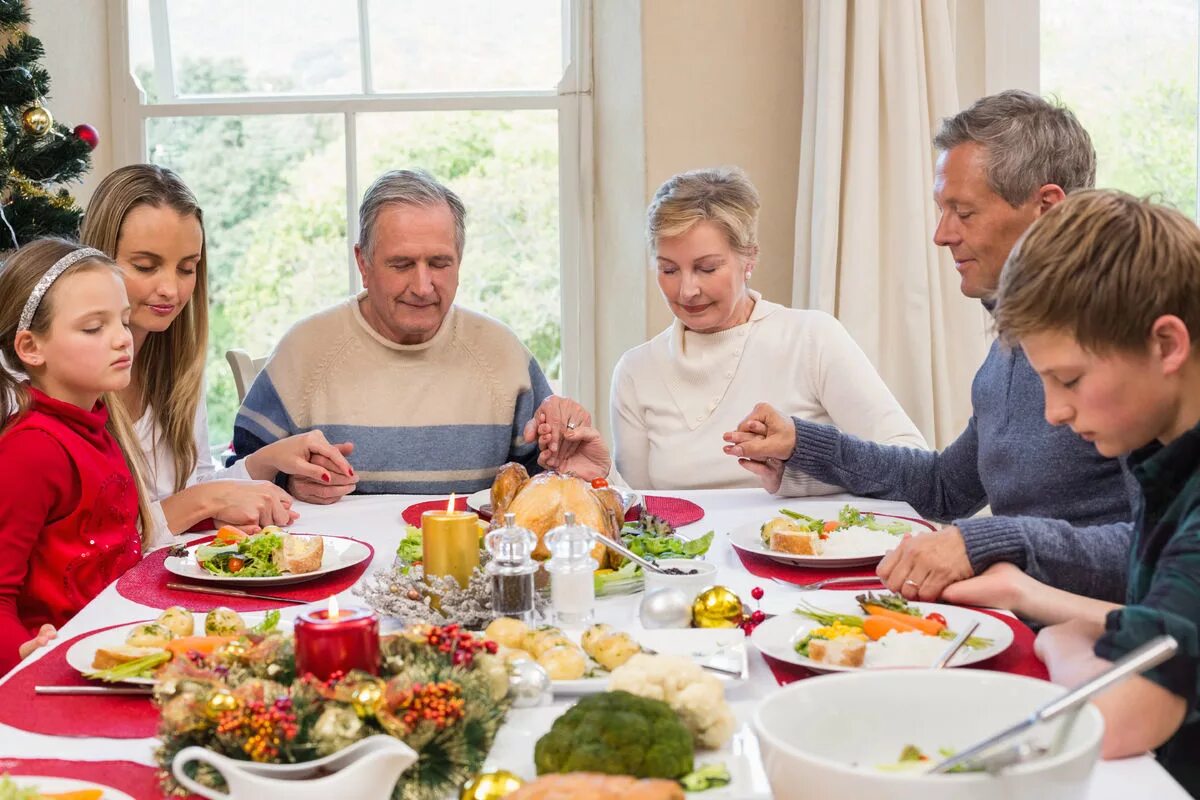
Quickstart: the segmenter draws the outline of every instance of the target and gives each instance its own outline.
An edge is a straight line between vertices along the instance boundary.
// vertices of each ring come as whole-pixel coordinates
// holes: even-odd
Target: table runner
[[[164,548],[150,554],[118,580],[116,587],[118,593],[133,602],[159,609],[177,605],[192,611],[207,611],[217,606],[225,606],[237,611],[253,611],[285,608],[293,604],[266,600],[183,591],[166,588],[167,582],[187,582],[187,579],[168,572],[164,566],[170,548]],[[247,584],[246,591],[294,598],[307,602],[318,601],[339,593],[355,584],[368,568],[374,555],[374,548],[367,542],[350,537],[326,537],[331,538],[347,538],[365,545],[370,551],[370,556],[359,564],[336,571],[302,583],[280,586],[258,586]],[[200,544],[211,541],[212,536],[188,544]]]
[[[137,800],[155,800],[165,797],[160,787],[156,768],[127,761],[70,761],[51,759],[22,759],[0,758],[0,774],[8,773],[13,775],[58,777],[100,784],[125,793]]]

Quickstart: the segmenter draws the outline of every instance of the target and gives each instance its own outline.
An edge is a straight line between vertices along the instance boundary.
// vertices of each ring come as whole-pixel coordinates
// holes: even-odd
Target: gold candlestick
[[[425,511],[422,515],[422,538],[424,575],[434,577],[453,576],[461,588],[466,588],[474,570],[480,563],[479,543],[480,531],[477,513],[453,510],[453,497],[447,510]]]

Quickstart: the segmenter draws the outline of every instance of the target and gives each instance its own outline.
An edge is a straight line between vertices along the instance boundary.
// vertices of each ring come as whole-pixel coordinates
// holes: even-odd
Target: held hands
[[[949,585],[974,576],[961,533],[956,526],[949,526],[940,530],[914,537],[906,534],[898,547],[887,554],[878,566],[877,573],[889,590],[900,594],[908,600],[934,601],[938,599]]]
[[[759,403],[734,431],[725,433],[722,438],[729,443],[722,448],[726,454],[737,457],[739,465],[751,472],[759,479],[765,490],[772,494],[777,493],[781,485],[785,462],[792,454],[796,445],[795,428],[791,420],[766,403]]]
[[[585,408],[575,401],[565,397],[551,396],[545,400],[525,427],[524,436],[526,442],[537,441],[539,452],[538,463],[545,468],[573,474],[585,480],[606,477],[611,469],[611,457],[599,431],[592,426],[592,418]]]
[[[331,445],[320,430],[315,430],[288,437],[265,446],[246,457],[247,469],[251,477],[258,480],[273,480],[278,473],[307,478],[315,482],[332,483],[333,473],[356,481],[354,471],[345,457],[352,449],[352,444],[345,450],[339,449],[347,445]]]
[[[1024,598],[1027,591],[1036,581],[1012,563],[1003,562],[992,565],[979,575],[950,585],[941,594],[943,600],[950,603],[1004,609],[1020,613],[1024,604]]]
[[[353,451],[354,447],[352,443],[347,442],[329,446],[340,456],[339,462],[319,453],[312,453],[311,462],[322,474],[316,478],[291,473],[288,482],[288,490],[297,500],[317,504],[331,504],[355,490],[358,479],[345,457]]]
[[[269,481],[219,480],[201,484],[215,493],[213,518],[219,523],[230,523],[252,534],[268,525],[286,526],[295,521],[300,515],[292,509],[292,497]]]
[[[43,624],[34,638],[19,645],[18,652],[20,658],[23,659],[27,657],[37,649],[45,646],[52,640],[56,638],[57,634],[55,627],[49,624]]]

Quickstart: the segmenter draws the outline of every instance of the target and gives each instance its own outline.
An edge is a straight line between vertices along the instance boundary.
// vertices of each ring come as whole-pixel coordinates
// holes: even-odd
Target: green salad
[[[40,796],[38,789],[33,787],[27,788],[21,788],[6,774],[0,777],[0,800],[37,800]]]
[[[678,536],[673,527],[663,519],[643,513],[637,521],[625,523],[621,535],[623,544],[636,554],[653,560],[666,559],[695,559],[704,556],[710,547],[716,532],[710,531],[698,538],[689,540]],[[637,590],[642,585],[642,567],[627,559],[618,569],[602,569],[595,572],[595,587],[597,595],[612,594]]]
[[[274,577],[282,575],[275,558],[282,549],[283,539],[275,530],[269,528],[238,543],[202,545],[196,549],[196,558],[201,567],[213,574],[225,577]]]

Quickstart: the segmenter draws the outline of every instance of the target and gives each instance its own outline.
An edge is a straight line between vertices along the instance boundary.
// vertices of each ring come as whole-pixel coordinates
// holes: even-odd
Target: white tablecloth
[[[680,531],[684,536],[695,537],[712,528],[718,532],[708,558],[718,565],[720,582],[748,600],[751,587],[761,584],[767,592],[762,608],[778,614],[794,606],[795,591],[748,574],[724,535],[736,525],[769,516],[780,506],[777,500],[757,490],[716,491],[671,492],[700,504],[706,511],[705,519]],[[412,496],[351,496],[332,506],[296,505],[301,515],[293,530],[352,536],[370,543],[376,550],[373,568],[390,566],[404,527],[400,514],[409,504],[432,498]],[[49,757],[79,760],[124,759],[153,765],[154,739],[132,740],[57,737],[33,734],[0,724],[0,757]],[[1101,762],[1093,774],[1090,800],[1146,798],[1187,800],[1188,795],[1149,755],[1115,762]],[[748,725],[755,705],[778,687],[767,665],[754,648],[750,647],[750,680],[728,692],[741,726],[738,738],[740,753],[753,772],[754,797],[769,798]],[[122,598],[111,585],[60,630],[59,640],[120,622],[147,618],[146,607]],[[546,717],[546,708],[512,712],[497,740],[496,750],[508,750],[531,739],[529,728]],[[641,594],[601,600],[597,612],[598,620],[626,625],[636,618]],[[913,515],[906,504],[870,500],[869,507],[880,512]],[[346,592],[338,599],[345,605],[362,605],[362,600]],[[284,619],[294,617],[301,605],[280,609]],[[568,700],[555,702],[555,711],[567,708]]]

